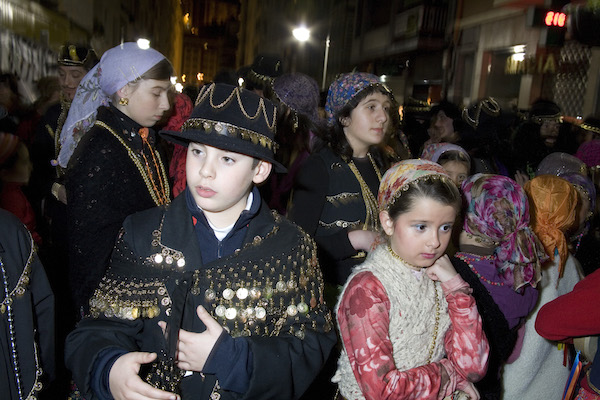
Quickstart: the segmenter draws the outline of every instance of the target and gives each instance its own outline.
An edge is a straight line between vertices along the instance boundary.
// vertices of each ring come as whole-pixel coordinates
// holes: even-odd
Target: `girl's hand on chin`
[[[444,255],[436,260],[432,266],[426,269],[427,275],[433,280],[438,280],[443,283],[453,278],[457,273],[452,264],[448,256],[444,254]]]

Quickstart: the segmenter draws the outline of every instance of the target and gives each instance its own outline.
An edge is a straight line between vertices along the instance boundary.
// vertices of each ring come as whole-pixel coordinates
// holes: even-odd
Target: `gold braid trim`
[[[195,103],[196,106],[201,103],[209,95],[209,103],[212,108],[216,109],[220,109],[226,106],[235,98],[243,115],[248,119],[253,120],[257,118],[262,114],[269,130],[274,131],[275,129],[277,114],[276,109],[273,108],[273,116],[271,122],[269,119],[265,103],[263,98],[259,99],[258,107],[254,115],[250,115],[244,106],[241,97],[241,89],[237,87],[233,89],[229,96],[222,102],[218,104],[214,102],[214,97],[215,84],[208,86],[206,90],[201,91]]]
[[[561,114],[557,112],[557,114],[545,116],[533,116],[530,118],[532,122],[537,123],[535,124],[541,125],[545,122],[554,122],[561,123],[563,122],[563,118]]]
[[[339,205],[340,204],[346,204],[353,200],[355,200],[359,198],[360,197],[359,193],[345,192],[343,192],[338,194],[330,196],[326,196],[326,201],[333,204],[335,206]]]
[[[597,134],[600,134],[600,128],[584,123],[580,125],[580,128],[584,129]]]
[[[360,186],[365,206],[366,214],[363,230],[372,230],[377,231],[381,228],[378,214],[379,212],[376,198],[361,175],[352,158],[347,164],[355,176]],[[381,173],[370,153],[366,153],[377,176],[380,183],[381,181]]]
[[[159,193],[155,190],[151,181],[152,178],[148,175],[141,162],[131,147],[109,126],[105,123],[97,120],[94,124],[105,129],[117,139],[126,150],[130,158],[137,168],[147,187],[148,191],[156,205],[158,206],[170,203],[170,188],[167,184],[163,193]],[[158,151],[154,150],[155,155],[158,161],[160,171],[157,171],[157,174],[161,174],[163,182],[168,182],[168,180],[162,160]]]
[[[215,133],[229,137],[236,137],[247,141],[251,141],[254,144],[260,144],[261,146],[273,151],[275,154],[279,147],[279,146],[275,141],[266,136],[256,132],[227,123],[200,118],[190,118],[181,126],[181,131],[194,130],[201,129],[208,133],[216,132]]]

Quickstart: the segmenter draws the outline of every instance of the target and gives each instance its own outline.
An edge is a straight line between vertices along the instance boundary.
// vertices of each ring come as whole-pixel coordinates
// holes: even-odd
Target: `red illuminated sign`
[[[545,25],[550,27],[554,26],[555,27],[565,27],[566,23],[566,18],[567,18],[566,14],[562,12],[552,11],[547,11],[545,15],[544,20]]]

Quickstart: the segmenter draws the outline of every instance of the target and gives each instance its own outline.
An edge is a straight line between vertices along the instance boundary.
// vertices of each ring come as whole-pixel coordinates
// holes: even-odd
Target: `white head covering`
[[[161,53],[151,48],[145,49],[140,48],[136,43],[128,42],[117,46],[105,52],[98,64],[87,73],[80,83],[69,111],[61,136],[61,149],[58,159],[58,165],[66,167],[71,156],[81,138],[95,122],[98,107],[102,105],[107,106],[112,96],[128,83],[140,79],[142,75],[163,59],[165,58]]]

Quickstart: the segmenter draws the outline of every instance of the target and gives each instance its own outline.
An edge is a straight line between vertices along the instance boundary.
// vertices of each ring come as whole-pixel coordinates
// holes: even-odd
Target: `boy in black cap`
[[[336,341],[329,312],[322,299],[323,284],[313,240],[296,226],[267,208],[255,186],[266,180],[272,168],[283,169],[274,159],[275,108],[270,102],[249,91],[225,84],[214,84],[202,88],[192,115],[179,132],[162,131],[163,137],[188,146],[186,169],[188,187],[170,204],[127,217],[118,239],[107,273],[90,301],[91,313],[67,339],[67,364],[73,372],[75,381],[86,398],[124,398],[135,394],[154,399],[192,398],[197,399],[290,399],[300,397],[315,377]]]

